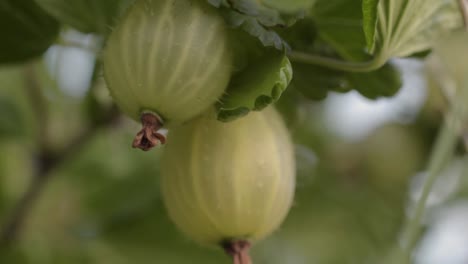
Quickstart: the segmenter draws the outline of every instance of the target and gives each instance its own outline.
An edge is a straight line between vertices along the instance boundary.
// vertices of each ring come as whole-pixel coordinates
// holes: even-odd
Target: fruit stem
[[[134,148],[139,148],[143,150],[143,151],[147,151],[156,146],[160,142],[161,144],[165,144],[166,140],[165,136],[157,132],[163,125],[161,118],[157,114],[150,112],[144,112],[141,116],[142,129],[137,133],[133,141],[132,146]]]
[[[222,246],[227,254],[231,256],[233,260],[233,264],[252,264],[252,262],[248,252],[251,246],[251,245],[248,241],[242,240],[238,240],[240,241],[229,241],[222,244]]]
[[[377,55],[368,61],[359,62],[342,60],[310,53],[298,51],[294,50],[288,53],[288,57],[291,61],[295,62],[308,64],[321,66],[336,70],[352,72],[368,72],[376,70],[383,66],[386,62],[386,57],[380,54]]]

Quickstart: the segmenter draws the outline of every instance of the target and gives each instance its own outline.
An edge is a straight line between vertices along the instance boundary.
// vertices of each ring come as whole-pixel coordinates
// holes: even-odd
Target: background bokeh
[[[112,264],[142,263],[226,263],[230,261],[221,250],[200,247],[181,235],[169,220],[161,201],[159,186],[159,157],[163,146],[147,153],[130,148],[130,143],[139,125],[120,114],[113,106],[91,48],[52,46],[43,58],[26,64],[0,67],[0,224],[6,226],[32,180],[44,166],[39,151],[44,144],[50,153],[68,152],[47,173],[47,180],[32,207],[27,210],[17,236],[10,244],[1,246],[0,263],[68,263]],[[403,74],[403,87],[396,96],[388,99],[369,100],[354,92],[343,94],[333,93],[321,102],[305,99],[293,89],[288,90],[277,106],[281,111],[295,141],[298,165],[296,198],[290,214],[280,229],[271,237],[255,246],[252,252],[255,263],[326,264],[381,263],[398,246],[399,236],[418,196],[425,176],[425,165],[447,102],[438,89],[428,81],[423,63],[416,59],[391,61]],[[424,221],[425,230],[414,254],[414,262],[420,264],[468,264],[468,251],[465,247],[468,241],[468,219],[467,180],[462,177],[466,169],[465,147],[461,143],[457,156],[444,171],[429,199],[430,210]],[[103,40],[73,31],[67,31],[64,37],[88,47],[96,45]],[[67,145],[78,137],[82,137],[74,146]]]

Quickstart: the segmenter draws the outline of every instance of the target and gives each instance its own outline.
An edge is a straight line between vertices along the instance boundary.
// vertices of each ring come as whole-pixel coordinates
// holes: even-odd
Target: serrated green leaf
[[[283,10],[279,10],[274,7],[273,8],[267,5],[263,2],[251,0],[236,0],[234,1],[227,1],[229,7],[241,14],[249,16],[256,19],[260,24],[266,27],[286,26],[290,24],[298,18],[301,14],[297,12],[294,14],[282,14],[281,11]]]
[[[239,20],[243,21],[245,20],[244,16],[257,20],[262,26],[268,27],[272,27],[280,25],[284,25],[285,23],[280,14],[277,10],[267,7],[256,1],[248,0],[224,1],[216,1],[212,2],[208,0],[209,3],[214,6],[221,9],[229,22],[236,27],[243,24],[235,21]],[[236,15],[241,15],[243,16],[238,16]]]
[[[333,47],[343,60],[338,59],[318,53],[305,52],[296,50],[290,53],[290,57],[295,61],[321,65],[335,69],[356,72],[372,71],[381,67],[392,57],[404,57],[426,51],[432,47],[435,39],[442,36],[444,32],[463,27],[463,19],[457,0],[414,0],[410,1],[404,0],[382,0],[377,3],[370,0],[366,1],[361,5],[354,1],[344,0],[329,1],[325,0],[318,0],[311,13],[317,25],[319,37]],[[376,24],[374,34],[370,31]],[[377,6],[377,13],[373,12],[374,7]],[[373,47],[370,52],[367,47]]]
[[[236,0],[234,1],[229,1],[230,6],[236,10],[237,10],[243,14],[245,14],[253,16],[257,16],[261,13],[259,12],[260,6],[260,4],[255,1],[249,0]]]
[[[252,36],[258,38],[263,45],[267,47],[273,47],[279,50],[283,50],[287,49],[287,45],[279,35],[275,31],[266,28],[258,22],[256,18],[235,12],[230,11],[226,16],[229,24],[234,27],[239,27],[248,33]]]
[[[361,5],[358,1],[340,0],[331,1],[327,0],[318,0],[313,9],[311,14],[317,26],[319,37],[333,47],[338,54],[345,59],[350,60],[359,61],[368,60],[370,56],[366,51],[366,41],[362,25],[362,10]]]
[[[333,70],[313,65],[296,63],[293,63],[294,77],[291,85],[298,90],[307,98],[314,100],[321,100],[325,98],[329,91],[340,92],[347,92],[354,89],[367,98],[374,99],[381,97],[386,97],[395,95],[401,87],[402,83],[400,73],[395,67],[390,64],[386,64],[379,69],[371,72],[360,73],[346,72]]]
[[[317,28],[314,21],[310,17],[306,17],[298,21],[293,25],[280,31],[279,32],[282,38],[295,50],[308,51],[314,52],[316,48],[315,42],[318,37]]]
[[[262,25],[266,27],[271,28],[280,26],[283,27],[287,25],[288,24],[282,17],[278,11],[273,9],[267,8],[262,8],[261,10],[260,8],[260,13],[257,17],[257,21]]]
[[[368,43],[373,48],[372,52],[378,56],[387,59],[395,56],[399,57],[403,57],[429,49],[433,46],[435,40],[445,32],[464,27],[463,17],[457,0],[391,0],[382,0],[378,3],[377,14],[377,23],[374,43]],[[365,21],[370,21],[373,19],[366,16]],[[370,12],[363,15],[370,16]]]
[[[2,39],[0,42],[0,63],[13,63],[22,62],[39,56],[48,49],[50,45],[54,42],[59,32],[59,26],[58,22],[41,9],[33,0],[4,0],[0,2],[0,31],[2,35]]]
[[[287,14],[283,15],[280,11],[265,5],[261,2],[252,0],[221,1],[213,0],[215,1],[207,0],[211,5],[219,8],[227,23],[229,25],[233,28],[240,28],[254,37],[259,39],[263,46],[270,47],[274,47],[279,50],[283,50],[288,49],[288,46],[274,29],[284,27],[291,25],[299,19],[303,17],[303,13]]]
[[[290,85],[305,97],[312,100],[321,100],[327,97],[329,91],[344,92],[351,90],[349,83],[344,72],[306,63],[302,63],[293,61],[292,66],[294,73],[294,77]],[[320,38],[318,31],[324,29],[317,26],[316,19],[307,17],[299,21],[282,33],[282,37],[291,45],[292,49],[304,51],[316,54],[324,54],[324,56],[336,57],[333,47],[325,41]],[[331,13],[334,8],[333,6],[328,6],[327,2],[322,2],[318,1],[316,12],[324,16]]]
[[[361,94],[366,97],[371,99],[375,99],[379,97],[387,97],[395,95],[398,92],[402,85],[401,75],[399,71],[393,66],[388,63],[382,67],[377,70],[371,72],[357,73],[347,73],[347,78],[349,82],[351,88],[355,89]]]
[[[314,65],[299,63],[293,63],[292,65],[294,73],[294,77],[291,83],[292,87],[296,89],[305,97],[312,100],[321,100],[327,97],[329,91],[346,92],[351,90],[349,83],[344,72],[328,69]]]
[[[223,4],[223,0],[207,0],[209,4],[213,5],[214,7],[218,8]]]
[[[105,33],[109,31],[126,6],[128,6],[131,0],[52,0],[35,0],[41,7],[61,22],[69,25],[80,31],[87,33]]]
[[[295,13],[302,10],[307,10],[311,8],[317,0],[265,0],[263,1],[264,5],[271,7],[283,13]]]
[[[363,24],[363,28],[366,39],[367,46],[368,50],[372,50],[372,46],[374,42],[375,32],[377,21],[377,9],[379,1],[380,0],[363,0],[362,2]]]
[[[298,22],[282,35],[294,50],[301,50],[332,58],[337,56],[336,52],[342,57],[348,60],[355,60],[369,58],[365,51],[365,40],[359,21],[360,8],[348,1],[334,1],[335,6],[329,2],[318,2],[315,11],[315,18],[320,20],[321,24],[315,25],[313,20],[307,18]],[[291,85],[309,99],[316,100],[324,99],[329,91],[342,92],[347,92],[354,89],[369,98],[374,98],[393,95],[398,91],[401,85],[399,73],[390,65],[385,65],[383,69],[366,73],[356,73],[341,71],[304,63],[293,62],[294,78]],[[340,21],[350,21],[349,27],[342,27]],[[347,45],[346,38],[354,39],[353,45]],[[342,12],[343,9],[351,12]]]
[[[276,51],[268,52],[254,62],[250,63],[243,71],[233,76],[226,93],[221,100],[219,107],[218,120],[227,122],[247,114],[251,111],[257,111],[261,110],[270,104],[278,100],[283,92],[287,87],[292,78],[292,70],[290,62],[285,55]]]

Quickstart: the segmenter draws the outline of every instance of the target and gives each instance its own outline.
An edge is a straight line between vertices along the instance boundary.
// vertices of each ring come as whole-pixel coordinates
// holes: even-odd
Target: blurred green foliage
[[[432,136],[423,141],[426,130],[416,125],[387,125],[377,130],[364,141],[353,143],[346,142],[325,130],[320,105],[288,93],[280,102],[279,107],[288,118],[292,132],[298,148],[298,159],[308,163],[300,167],[295,205],[283,226],[269,239],[254,247],[253,254],[256,263],[358,263],[365,260],[377,260],[393,246],[404,218],[404,208],[408,179],[422,167]],[[179,234],[166,215],[160,196],[158,182],[160,149],[147,153],[131,149],[129,143],[138,124],[122,117],[116,126],[100,129],[78,153],[51,172],[53,176],[28,218],[15,247],[0,256],[7,263],[229,263],[229,259],[218,249],[201,248]],[[0,221],[7,219],[8,213],[25,190],[35,166],[33,156],[38,147],[35,143],[38,129],[42,124],[27,122],[21,137],[2,137],[1,144],[0,172],[1,178]],[[59,149],[71,135],[79,133],[87,124],[86,101],[67,96],[53,86],[48,85],[47,76],[41,76],[44,93],[55,95],[46,98],[50,114],[51,127],[47,128],[51,147]],[[2,98],[18,108],[19,120],[30,120],[34,115],[23,88],[24,67],[7,67],[0,71]],[[281,107],[291,99],[299,109],[291,113],[291,107]],[[43,63],[35,62],[33,66],[40,74]],[[11,123],[1,123],[2,129]]]

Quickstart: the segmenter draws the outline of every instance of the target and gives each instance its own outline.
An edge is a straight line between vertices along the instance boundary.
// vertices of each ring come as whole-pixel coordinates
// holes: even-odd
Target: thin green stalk
[[[308,53],[297,51],[292,51],[287,55],[292,61],[309,64],[322,66],[333,69],[338,70],[353,72],[366,72],[378,69],[385,64],[386,60],[382,59],[382,56],[375,56],[371,61],[357,62],[347,61]]]
[[[462,128],[463,122],[466,118],[467,114],[466,108],[466,102],[468,102],[468,93],[464,87],[460,87],[458,96],[456,96],[450,109],[446,116],[442,127],[437,138],[430,157],[427,170],[427,178],[423,186],[423,190],[419,199],[417,202],[415,211],[413,216],[407,223],[402,235],[403,249],[406,256],[410,256],[418,240],[421,227],[421,221],[426,212],[428,198],[432,190],[434,184],[443,169],[449,160],[453,157],[455,148]]]

